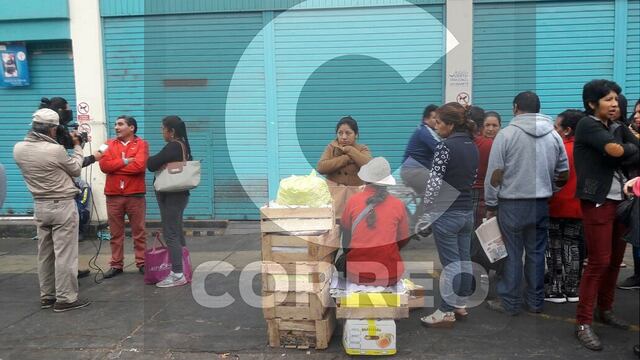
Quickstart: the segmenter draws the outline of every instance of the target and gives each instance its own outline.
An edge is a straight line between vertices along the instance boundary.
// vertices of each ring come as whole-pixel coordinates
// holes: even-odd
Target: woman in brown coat
[[[317,164],[317,171],[327,178],[334,202],[335,212],[338,217],[341,215],[343,206],[350,195],[362,189],[356,188],[364,184],[357,174],[362,166],[369,162],[372,158],[370,151],[366,145],[356,143],[358,135],[358,126],[356,120],[349,116],[341,118],[336,127],[336,140],[333,140],[326,148]]]

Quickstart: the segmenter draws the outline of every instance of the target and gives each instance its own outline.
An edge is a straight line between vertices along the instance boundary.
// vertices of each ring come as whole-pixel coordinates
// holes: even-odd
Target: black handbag
[[[628,197],[618,204],[616,210],[616,221],[622,224],[626,227],[629,228],[631,224],[632,220],[632,213],[634,201],[637,201],[635,197]]]
[[[346,256],[349,252],[350,248],[351,237],[354,232],[356,227],[359,223],[365,217],[373,210],[374,206],[373,204],[369,204],[357,217],[352,224],[350,231],[343,229],[343,243],[347,243],[343,248],[343,252],[335,261],[335,266],[338,271],[343,273],[346,277]]]

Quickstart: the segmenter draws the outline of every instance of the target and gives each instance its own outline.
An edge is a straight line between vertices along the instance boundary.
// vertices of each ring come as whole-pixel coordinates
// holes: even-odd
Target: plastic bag
[[[291,176],[281,180],[276,201],[278,205],[291,205],[315,207],[320,207],[330,205],[332,200],[328,187],[324,179],[317,176],[314,169],[308,176]]]

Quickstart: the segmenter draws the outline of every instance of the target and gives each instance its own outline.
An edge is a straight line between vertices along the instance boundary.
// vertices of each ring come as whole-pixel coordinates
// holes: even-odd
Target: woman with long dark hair
[[[163,234],[169,250],[172,267],[170,274],[163,280],[155,285],[162,288],[185,285],[187,280],[183,272],[182,249],[186,244],[183,231],[183,214],[189,199],[189,191],[182,191],[178,192],[156,192],[162,222]],[[188,139],[186,125],[180,117],[174,115],[165,117],[162,122],[162,128],[163,138],[167,143],[159,153],[148,158],[147,167],[149,171],[153,172],[163,169],[168,163],[192,160],[191,150]]]
[[[436,148],[424,199],[425,215],[421,222],[431,225],[443,271],[440,280],[440,290],[441,302],[438,309],[432,314],[421,318],[422,323],[427,326],[436,327],[452,326],[456,320],[456,316],[463,317],[467,315],[465,297],[471,296],[472,268],[470,259],[471,233],[473,229],[473,209],[471,193],[479,162],[479,152],[473,140],[476,132],[475,123],[471,120],[469,110],[458,103],[451,102],[439,107],[436,113],[436,131],[443,140]]]
[[[576,318],[576,335],[582,345],[591,350],[602,350],[602,344],[591,326],[596,305],[596,316],[605,324],[620,328],[627,329],[630,325],[615,316],[612,311],[616,284],[626,245],[623,239],[625,228],[616,218],[617,205],[624,199],[623,188],[625,177],[624,164],[638,154],[638,142],[626,126],[620,124],[614,120],[618,111],[618,99],[621,89],[615,82],[604,80],[594,80],[584,85],[582,95],[586,116],[580,120],[576,128],[574,155],[577,178],[577,188],[576,195],[581,201],[581,209],[583,216],[584,236],[588,253],[588,263],[582,276],[579,289],[579,300]],[[623,137],[631,142],[622,142],[615,137],[617,127],[623,132]]]

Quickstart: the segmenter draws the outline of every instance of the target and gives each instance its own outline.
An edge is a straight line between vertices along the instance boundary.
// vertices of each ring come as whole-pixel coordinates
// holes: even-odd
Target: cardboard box
[[[364,319],[349,319],[345,321],[343,336],[343,345],[347,354],[352,355],[392,355],[396,354],[396,326],[394,320]]]

